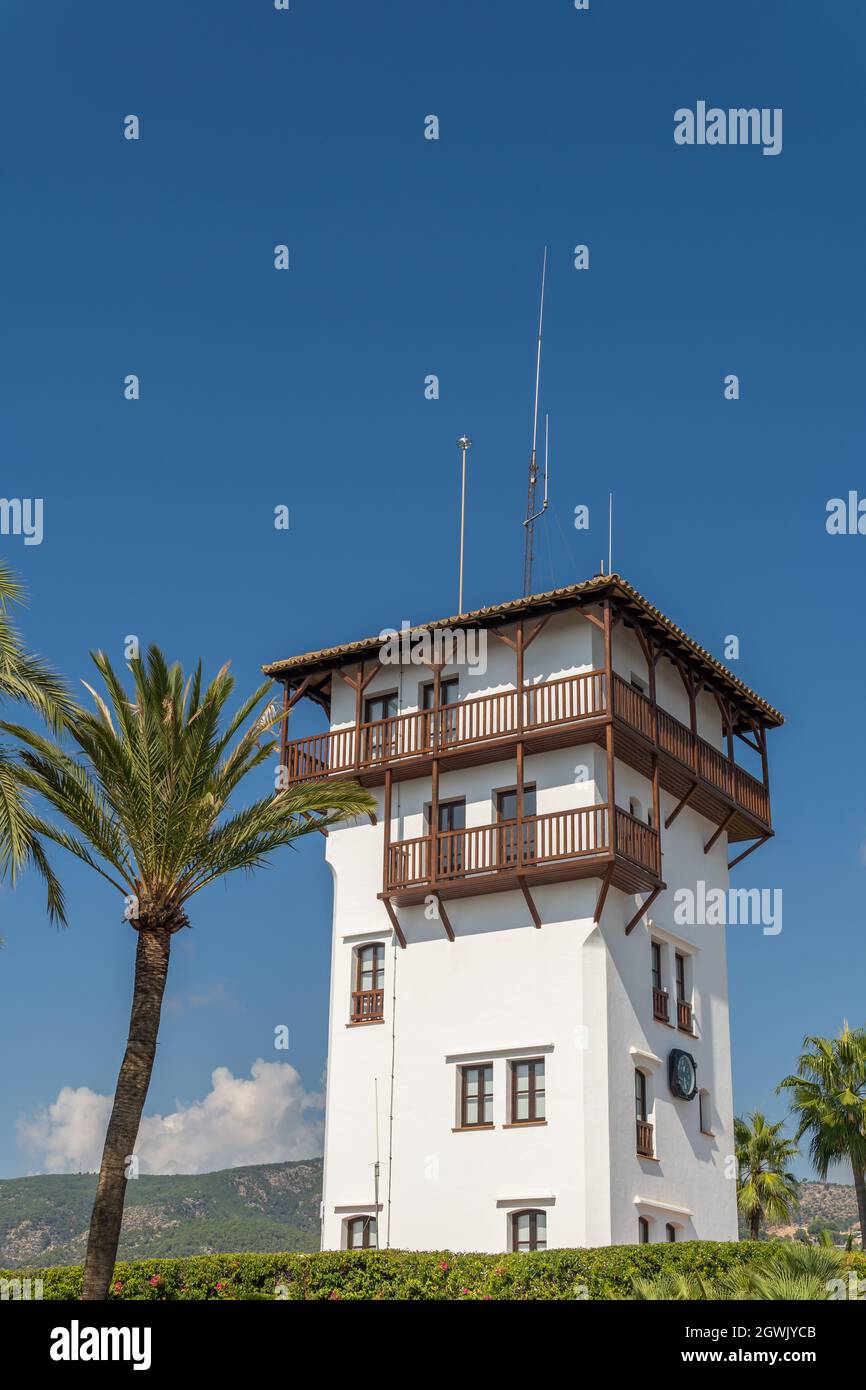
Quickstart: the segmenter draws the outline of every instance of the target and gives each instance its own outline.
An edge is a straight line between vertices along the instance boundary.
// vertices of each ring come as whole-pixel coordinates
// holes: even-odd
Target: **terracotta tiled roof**
[[[741,704],[746,703],[771,726],[785,723],[782,714],[751,689],[654,606],[619,574],[609,575],[599,575],[580,583],[474,610],[413,627],[412,632],[477,625],[483,627],[549,607],[562,608],[598,601],[606,596],[614,599],[636,619],[642,618],[662,643],[702,670],[704,675],[714,677],[716,685]],[[301,677],[313,671],[331,669],[375,652],[382,644],[382,637],[378,634],[360,640],[314,651],[272,662],[262,667],[264,673],[284,680]]]

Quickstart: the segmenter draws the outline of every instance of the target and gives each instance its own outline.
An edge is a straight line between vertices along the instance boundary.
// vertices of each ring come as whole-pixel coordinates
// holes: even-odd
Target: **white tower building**
[[[290,782],[326,777],[358,779],[378,797],[378,820],[330,830],[325,853],[335,879],[322,1235],[324,1249],[360,1246],[491,1251],[737,1236],[725,926],[700,920],[707,896],[729,887],[729,844],[753,842],[733,863],[772,836],[765,734],[783,718],[615,574],[582,583],[417,628],[383,644],[382,636],[273,663],[264,669],[286,685],[283,760]],[[329,731],[289,742],[288,710],[301,696],[314,699],[328,714]],[[734,760],[735,738],[750,748],[759,777]]]

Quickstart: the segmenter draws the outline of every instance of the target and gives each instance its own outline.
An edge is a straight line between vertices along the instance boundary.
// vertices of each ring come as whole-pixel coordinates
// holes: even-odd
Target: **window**
[[[442,712],[438,718],[439,746],[447,746],[458,740],[459,734],[458,718],[459,684],[458,676],[440,680],[439,701]],[[421,686],[421,707],[425,712],[434,710],[435,683],[431,682]],[[436,729],[436,716],[431,716],[430,720],[426,721],[425,738],[432,743]]]
[[[358,1249],[377,1248],[377,1222],[375,1217],[369,1216],[356,1216],[346,1219],[346,1249]]]
[[[378,942],[357,948],[354,987],[352,994],[352,1022],[361,1022],[381,1019],[383,1015],[384,985],[384,943]]]
[[[669,1022],[668,993],[663,987],[662,948],[660,942],[652,941],[651,946],[651,963],[653,1018],[665,1022]]]
[[[671,1223],[666,1223],[666,1239],[668,1243],[675,1243],[677,1239],[677,1233],[675,1225]]]
[[[659,943],[654,941],[651,945],[652,967],[652,980],[653,988],[660,991],[662,988],[662,978],[661,947]]]
[[[686,1032],[693,1033],[692,1009],[686,993],[686,965],[685,956],[676,952],[675,960],[676,995],[677,1003],[677,1027]]]
[[[528,1210],[511,1214],[511,1247],[513,1251],[541,1251],[547,1249],[546,1234],[546,1213],[541,1210]]]
[[[465,1128],[493,1126],[493,1064],[484,1064],[479,1066],[465,1066],[460,1069],[461,1082],[460,1127]]]
[[[686,998],[685,969],[685,957],[681,954],[676,952],[675,959],[676,981],[676,996],[678,1002],[685,1002]]]
[[[457,799],[438,803],[438,873],[441,878],[461,873],[463,862],[463,847],[465,836],[461,833],[465,828],[465,799]]]
[[[637,1070],[635,1072],[635,1091],[636,1119],[643,1122],[647,1122],[647,1099],[646,1076],[644,1072]]]
[[[642,694],[647,695],[647,682],[635,673],[631,671],[630,680],[631,687]]]
[[[638,820],[644,820],[644,815],[642,805],[639,799],[632,795],[629,800],[629,808],[631,816]]]
[[[648,1120],[647,1093],[647,1078],[644,1072],[636,1070],[635,1075],[636,1148],[637,1155],[646,1158],[654,1158],[653,1137],[653,1126]]]
[[[498,833],[498,863],[505,865],[518,863],[517,787],[496,792],[496,816],[501,828]],[[523,863],[533,863],[535,859],[535,824],[532,822],[523,826]],[[525,785],[523,795],[523,820],[536,816],[536,789],[534,785]]]
[[[538,1123],[545,1121],[545,1064],[543,1059],[511,1062],[511,1105],[510,1124]]]
[[[458,676],[440,680],[440,705],[445,706],[454,704],[458,702],[459,682]],[[422,700],[421,707],[425,710],[432,710],[434,706],[435,683],[430,682],[422,685]]]
[[[643,1217],[639,1217],[638,1222],[638,1243],[643,1244],[650,1243],[649,1236],[649,1223],[647,1219]]]
[[[362,748],[362,757],[366,760],[375,760],[395,755],[397,731],[395,725],[384,721],[392,720],[397,715],[397,692],[389,692],[368,697],[365,702],[365,725],[371,726],[363,729]]]
[[[701,1132],[707,1134],[712,1134],[712,1119],[711,1106],[709,1092],[705,1090],[701,1090],[698,1095],[699,1103],[699,1127]]]

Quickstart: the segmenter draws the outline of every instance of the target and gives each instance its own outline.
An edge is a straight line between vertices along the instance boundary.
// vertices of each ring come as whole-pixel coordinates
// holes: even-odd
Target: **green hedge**
[[[526,1300],[604,1299],[630,1297],[634,1275],[654,1276],[664,1269],[680,1270],[714,1277],[743,1262],[764,1262],[775,1247],[772,1242],[691,1242],[497,1255],[390,1251],[215,1255],[118,1263],[109,1297],[120,1300],[247,1300],[251,1299]],[[42,1278],[44,1299],[76,1299],[80,1296],[82,1271],[77,1267],[0,1271],[2,1279]],[[866,1279],[866,1254],[850,1255],[845,1263]]]

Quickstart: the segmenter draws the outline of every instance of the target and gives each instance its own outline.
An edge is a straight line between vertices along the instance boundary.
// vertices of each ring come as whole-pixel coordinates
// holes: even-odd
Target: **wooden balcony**
[[[607,672],[597,670],[524,687],[521,706],[517,690],[510,690],[467,699],[432,710],[423,710],[291,741],[285,749],[288,785],[331,776],[353,777],[368,785],[380,783],[388,766],[396,779],[429,775],[435,755],[443,770],[499,760],[509,755],[519,737],[527,754],[585,742],[604,743],[605,726],[613,719],[616,756],[651,778],[653,755],[658,755],[660,786],[678,800],[687,796],[691,807],[726,830],[731,842],[767,834],[771,827],[769,792],[765,785],[669,713],[653,706],[649,699],[614,672],[612,680],[613,701],[610,709]]]
[[[654,1157],[653,1142],[653,1125],[646,1121],[638,1119],[636,1123],[636,1152],[639,1157]]]
[[[608,805],[595,805],[480,826],[392,842],[388,851],[385,891],[397,904],[419,903],[432,891],[444,898],[461,897],[534,885],[602,875],[613,864],[612,884],[629,893],[648,891],[660,883],[660,849],[658,833],[617,806],[613,842]]]
[[[658,988],[654,986],[652,990],[653,1015],[654,1019],[665,1023],[669,1023],[669,996],[666,990]]]
[[[679,999],[677,1002],[677,1026],[680,1030],[693,1035],[694,1031],[693,1014],[691,1004],[685,1000]]]
[[[352,997],[351,1021],[353,1024],[382,1021],[383,1015],[384,989],[373,989],[362,991],[352,991]]]

